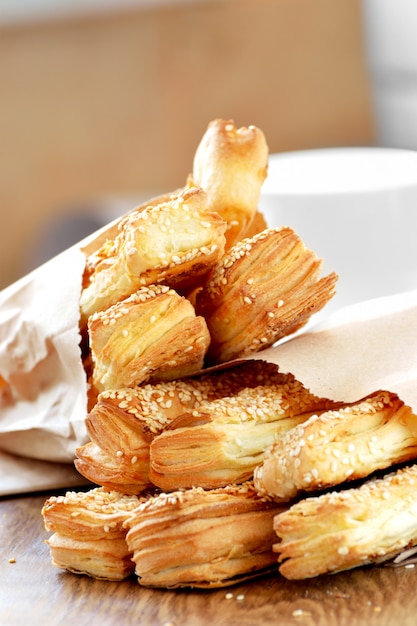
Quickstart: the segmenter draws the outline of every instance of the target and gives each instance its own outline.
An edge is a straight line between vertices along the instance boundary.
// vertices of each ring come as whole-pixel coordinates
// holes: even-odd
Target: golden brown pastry
[[[94,238],[81,248],[86,258],[86,264],[83,279],[83,287],[86,288],[91,281],[94,272],[100,270],[99,266],[104,267],[106,263],[111,262],[112,257],[116,254],[117,248],[116,242],[119,242],[118,236],[125,226],[125,222],[129,220],[130,213],[139,213],[150,207],[166,203],[171,201],[184,192],[186,188],[179,188],[174,191],[164,194],[159,195],[149,199],[140,205],[135,207],[126,214],[112,222],[104,228],[99,231]]]
[[[126,540],[135,565],[135,571],[141,585],[151,587],[219,587],[229,585],[254,576],[276,567],[276,557],[272,550],[272,544],[276,539],[273,529],[273,518],[278,506],[258,497],[250,483],[239,487],[230,486],[220,490],[206,491],[200,488],[155,496],[137,508],[125,523],[128,530]]]
[[[149,478],[149,446],[144,446],[135,456],[131,452],[126,456],[122,452],[111,455],[102,450],[98,445],[91,441],[76,449],[74,464],[78,472],[90,481],[107,489],[130,495],[138,495],[153,486]]]
[[[198,314],[205,317],[211,336],[211,343],[208,354],[209,362],[218,363],[249,355],[271,345],[280,339],[293,333],[305,325],[312,315],[321,309],[334,295],[337,275],[333,273],[319,279],[322,263],[311,250],[306,249],[302,241],[294,231],[286,227],[265,230],[249,239],[244,239],[224,255],[213,271],[203,289],[196,295],[196,309]]]
[[[119,223],[119,233],[115,239],[107,241],[99,252],[94,254],[93,259],[87,260],[88,281],[82,292],[80,300],[81,318],[81,326],[84,326],[89,316],[105,309],[128,296],[145,285],[156,283],[165,283],[178,290],[189,291],[195,284],[200,284],[211,268],[221,257],[224,251],[226,222],[217,213],[207,210],[207,197],[205,192],[198,188],[184,188],[180,193],[163,202],[130,213]]]
[[[417,416],[393,393],[381,391],[367,397],[359,402],[312,417],[277,440],[267,452],[262,464],[255,470],[254,483],[260,494],[267,494],[277,501],[287,501],[303,493],[328,488],[352,480],[365,477],[376,471],[417,457]]]
[[[85,492],[68,492],[62,496],[53,496],[47,499],[42,509],[42,513],[46,530],[55,533],[47,540],[53,564],[58,567],[79,574],[85,574],[96,578],[119,581],[134,573],[134,565],[131,559],[131,553],[125,541],[126,530],[122,524],[141,501],[134,496],[126,496],[98,488]]]
[[[302,500],[274,518],[274,528],[279,540],[274,546],[281,564],[279,572],[288,579],[305,579],[328,573],[333,573],[391,559],[401,551],[417,544],[417,465],[409,467],[366,482],[362,486],[338,492],[331,492]]]
[[[195,378],[142,385],[135,388],[126,388],[102,392],[86,418],[86,428],[91,442],[77,449],[77,457],[75,464],[79,472],[94,483],[126,493],[138,494],[150,486],[149,469],[149,450],[152,439],[170,425],[176,418],[185,413],[196,409],[204,402],[235,394],[242,389],[262,385],[282,383],[287,380],[287,376],[279,372],[276,365],[259,360],[241,362],[229,367],[209,371]]]
[[[208,205],[210,210],[218,212],[227,223],[226,240],[226,248],[229,248],[244,237],[258,209],[261,187],[267,175],[268,163],[268,147],[263,132],[253,125],[246,127],[237,128],[232,120],[215,119],[210,123],[198,146],[194,156],[193,167],[190,184],[203,188],[208,196]]]
[[[280,372],[276,364],[260,360],[246,360],[221,368],[206,370],[194,377],[154,383],[147,383],[136,387],[107,390],[99,394],[96,403],[87,416],[86,425],[89,437],[110,455],[121,449],[125,455],[130,451],[135,456],[138,447],[150,442],[154,436],[160,433],[181,415],[197,408],[203,403],[228,396],[233,396],[244,389],[263,386],[282,385],[288,382],[288,375]]]
[[[313,395],[289,374],[279,383],[243,389],[232,396],[205,402],[195,409],[185,412],[150,443],[150,479],[153,484],[166,491],[199,486],[209,489],[225,486],[230,483],[240,483],[251,478],[255,467],[261,463],[265,452],[273,442],[285,432],[309,417],[312,413],[334,407],[335,403]]]
[[[152,285],[140,289],[129,297],[101,312],[94,314],[89,318],[88,329],[93,366],[92,383],[97,391],[133,386],[151,380],[173,379],[201,370],[210,339],[205,320],[200,316],[196,316],[194,308],[186,298],[164,285]]]

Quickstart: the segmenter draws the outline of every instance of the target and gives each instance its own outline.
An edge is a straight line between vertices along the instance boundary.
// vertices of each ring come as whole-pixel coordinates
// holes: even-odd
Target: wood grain
[[[135,579],[117,583],[100,581],[60,571],[52,566],[40,511],[47,495],[34,495],[0,499],[0,624],[10,626],[63,626],[69,624],[80,626],[109,626],[131,624],[146,626],[266,626],[274,624],[312,626],[415,626],[417,611],[417,570],[408,568],[372,567],[301,582],[287,581],[277,574],[231,588],[211,591],[186,590],[182,591],[154,590],[140,587]]]

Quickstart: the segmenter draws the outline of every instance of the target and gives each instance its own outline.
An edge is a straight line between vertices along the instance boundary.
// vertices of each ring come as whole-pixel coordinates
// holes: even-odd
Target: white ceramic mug
[[[323,260],[323,274],[335,270],[339,276],[336,296],[326,307],[326,313],[347,305],[374,298],[399,293],[417,288],[417,151],[377,148],[336,148],[334,149],[312,150],[270,155],[268,177],[263,186],[260,204],[269,226],[290,226],[301,236],[306,246],[315,251]]]

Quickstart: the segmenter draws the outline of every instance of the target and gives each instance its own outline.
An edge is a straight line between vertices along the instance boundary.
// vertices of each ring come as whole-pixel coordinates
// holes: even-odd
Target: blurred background
[[[192,166],[194,152],[211,118],[232,118],[238,126],[255,124],[265,132],[271,153],[328,147],[384,145],[417,149],[417,47],[413,31],[417,11],[412,0],[68,0],[4,0],[0,4],[0,290],[69,245],[151,196],[183,186]]]

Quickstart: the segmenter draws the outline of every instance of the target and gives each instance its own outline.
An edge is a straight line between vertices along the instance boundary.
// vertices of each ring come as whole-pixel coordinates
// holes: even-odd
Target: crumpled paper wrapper
[[[83,421],[86,411],[86,380],[81,361],[80,338],[78,327],[78,305],[81,288],[81,277],[85,260],[80,249],[71,249],[4,291],[0,295],[0,376],[8,383],[2,390],[0,422],[0,448],[18,455],[52,461],[68,461],[73,457],[74,445],[85,437]]]
[[[84,422],[87,410],[87,381],[81,360],[79,327],[79,301],[85,260],[84,249],[89,253],[98,248],[115,226],[116,220],[54,258],[20,280],[0,292],[0,495],[80,485],[87,482],[73,467],[74,450],[88,440]]]
[[[107,229],[71,248],[0,293],[0,375],[3,381],[0,391],[0,495],[77,486],[87,482],[73,469],[74,449],[88,441],[84,423],[87,409],[87,383],[80,356],[78,323],[79,311],[78,304],[85,258],[82,250],[97,246],[109,230]],[[355,401],[379,389],[395,392],[417,412],[417,291],[374,300],[342,309],[316,327],[310,323],[304,331],[278,345],[250,357],[276,362],[282,372],[290,372],[314,393],[336,400]]]

